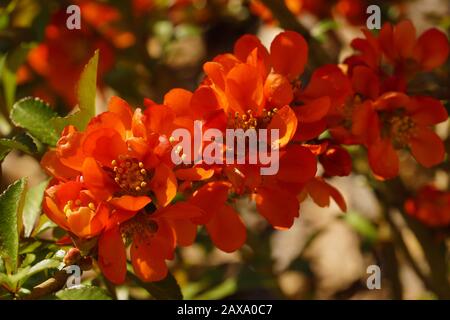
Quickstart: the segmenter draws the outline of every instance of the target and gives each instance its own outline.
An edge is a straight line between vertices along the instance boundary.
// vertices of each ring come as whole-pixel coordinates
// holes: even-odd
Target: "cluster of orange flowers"
[[[114,283],[124,282],[126,270],[126,246],[131,243],[131,260],[135,271],[143,280],[152,281],[163,279],[167,272],[165,261],[173,258],[175,247],[191,245],[196,235],[197,226],[204,225],[215,245],[223,251],[231,252],[241,247],[246,241],[246,229],[240,217],[233,207],[233,202],[237,197],[248,196],[256,201],[257,209],[275,228],[288,229],[299,214],[299,202],[309,194],[320,206],[327,206],[332,196],[345,211],[345,204],[339,192],[320,177],[316,177],[317,161],[324,162],[327,175],[341,175],[350,173],[351,160],[345,150],[328,142],[317,144],[293,144],[303,122],[307,126],[316,117],[305,109],[294,107],[294,95],[308,95],[308,103],[313,109],[317,99],[331,101],[328,97],[313,98],[308,90],[300,90],[296,81],[306,65],[308,45],[301,35],[290,31],[279,34],[272,43],[269,53],[255,36],[245,35],[236,44],[234,53],[220,55],[204,65],[206,77],[194,92],[176,88],[167,93],[162,106],[148,99],[144,101],[145,110],[138,108],[133,111],[124,100],[114,96],[109,103],[109,110],[92,119],[85,131],[81,132],[70,126],[64,130],[55,150],[49,151],[42,159],[42,166],[55,178],[46,192],[44,203],[45,213],[62,228],[68,231],[73,241],[82,251],[94,254],[103,273]],[[262,176],[259,170],[260,164],[208,165],[203,163],[173,165],[171,154],[174,143],[171,134],[176,127],[194,131],[194,120],[202,120],[205,128],[215,128],[221,130],[252,127],[279,130],[280,159],[278,174],[271,176]],[[342,166],[336,164],[335,160],[344,162]]]
[[[162,280],[167,274],[166,260],[174,259],[174,251],[177,246],[187,246],[193,244],[199,226],[204,226],[215,245],[227,253],[240,248],[246,242],[246,227],[233,205],[237,198],[248,197],[256,202],[257,211],[276,229],[289,229],[299,214],[300,203],[309,197],[320,206],[328,206],[332,198],[344,212],[347,206],[340,193],[324,179],[329,177],[349,175],[352,168],[351,157],[342,144],[361,144],[367,147],[372,170],[378,177],[391,178],[398,174],[398,160],[395,149],[408,148],[421,164],[430,166],[442,161],[444,154],[441,141],[429,126],[447,119],[447,113],[439,101],[429,97],[407,96],[407,81],[417,72],[431,70],[444,62],[448,53],[448,42],[445,35],[432,28],[416,40],[413,26],[407,21],[395,26],[385,25],[378,38],[365,31],[366,39],[356,39],[352,45],[361,53],[346,60],[346,66],[326,65],[314,71],[306,86],[299,80],[307,64],[308,45],[302,36],[292,31],[281,32],[272,42],[268,51],[254,35],[245,35],[236,42],[233,53],[223,54],[204,64],[205,78],[194,92],[176,88],[167,93],[161,105],[145,98],[142,108],[133,109],[123,100],[115,96],[110,100],[107,111],[93,118],[83,133],[71,126],[66,127],[54,150],[50,150],[42,159],[42,166],[55,178],[45,193],[44,212],[56,223],[68,232],[73,243],[85,253],[95,257],[104,275],[114,283],[123,283],[126,273],[126,248],[130,246],[131,261],[137,276],[146,281]],[[179,127],[194,132],[194,121],[201,120],[204,128],[213,128],[223,132],[227,129],[279,129],[279,171],[274,175],[260,175],[261,164],[207,164],[200,162],[175,165],[170,157],[175,143],[172,132]],[[385,73],[385,63],[392,65],[393,74]],[[328,129],[332,136],[323,137]],[[319,162],[323,170],[318,171]]]
[[[446,62],[449,52],[449,43],[445,34],[434,28],[428,30],[418,37],[412,22],[405,20],[394,26],[385,23],[377,37],[367,31],[363,32],[366,38],[353,40],[352,47],[361,53],[350,57],[345,61],[352,86],[354,100],[344,105],[342,114],[347,121],[331,131],[340,142],[358,143],[367,147],[369,163],[375,175],[385,179],[396,177],[399,172],[399,162],[397,150],[409,150],[418,163],[426,167],[430,167],[444,161],[445,151],[443,143],[439,136],[433,131],[432,126],[447,120],[448,114],[442,103],[437,99],[427,96],[417,96],[408,94],[410,82],[420,73],[431,71]]]

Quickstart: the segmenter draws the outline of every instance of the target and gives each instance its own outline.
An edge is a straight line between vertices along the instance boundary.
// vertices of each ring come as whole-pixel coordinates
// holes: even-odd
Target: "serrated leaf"
[[[59,138],[59,132],[51,125],[53,124],[49,121],[57,115],[45,102],[37,98],[27,97],[16,102],[13,107],[10,117],[13,123],[17,126],[25,129],[36,138],[44,143],[54,146]]]
[[[89,122],[95,115],[95,105],[97,74],[97,72],[99,53],[97,49],[94,55],[85,67],[81,75],[77,88],[78,106],[79,110],[72,114],[65,117],[57,117],[51,120],[57,131],[60,132],[68,125],[73,125],[80,131],[84,130]]]
[[[65,289],[60,291],[56,293],[56,298],[63,300],[112,300],[105,290],[99,287],[89,286],[83,286],[85,287]]]
[[[154,298],[158,300],[179,300],[184,299],[180,288],[176,280],[170,272],[168,273],[167,277],[163,280],[156,282],[144,282],[140,280],[137,276],[130,272],[128,272],[128,277],[141,287],[147,290],[152,296]]]
[[[33,154],[37,152],[37,147],[32,138],[26,134],[22,134],[17,136],[12,139],[2,138],[0,140],[0,145],[6,147],[6,148],[15,149],[22,151],[29,154]]]
[[[4,260],[6,265],[6,269],[9,274],[15,272],[17,268],[17,261],[19,246],[19,231],[26,183],[26,179],[22,178],[11,185],[0,196],[0,254]]]
[[[41,208],[44,192],[50,180],[45,180],[39,184],[29,189],[26,195],[25,200],[23,212],[23,216],[24,236],[28,238],[32,233],[36,224],[36,222],[39,217],[41,212]]]

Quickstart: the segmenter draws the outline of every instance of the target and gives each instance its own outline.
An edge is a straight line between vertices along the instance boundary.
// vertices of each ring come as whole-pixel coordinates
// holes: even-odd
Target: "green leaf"
[[[34,228],[41,212],[41,208],[44,192],[50,180],[45,180],[39,184],[29,189],[27,193],[25,198],[25,202],[23,212],[23,216],[24,236],[28,238],[31,235]]]
[[[48,269],[53,269],[58,268],[61,264],[61,262],[57,260],[53,259],[45,259],[37,263],[27,270],[26,274],[19,279],[15,279],[16,281],[20,281],[21,284],[25,282],[27,279],[33,275]]]
[[[366,240],[371,244],[375,243],[378,237],[378,233],[376,227],[366,218],[360,214],[353,212],[347,212],[342,218],[351,226]]]
[[[128,272],[128,277],[141,287],[147,290],[152,296],[154,298],[158,300],[179,300],[184,299],[180,288],[176,280],[170,272],[168,273],[167,277],[163,280],[156,282],[149,282],[147,283],[140,280],[134,273]]]
[[[37,152],[37,147],[32,138],[28,135],[24,134],[20,134],[12,139],[1,138],[0,141],[0,145],[7,148],[12,149],[16,149],[24,152],[29,154],[33,154]]]
[[[0,255],[4,259],[8,273],[14,273],[17,269],[17,261],[19,246],[19,232],[22,209],[26,183],[26,179],[22,178],[11,185],[0,196]]]
[[[16,126],[26,129],[36,138],[44,143],[54,146],[59,138],[59,134],[52,125],[50,121],[53,118],[57,115],[45,102],[37,98],[27,97],[15,103],[11,112],[10,118]]]
[[[1,76],[3,84],[6,104],[9,111],[13,105],[15,99],[16,85],[17,87],[16,77],[16,73],[19,68],[25,61],[31,46],[24,44],[15,49],[12,53],[7,55],[4,60],[1,72]]]
[[[73,125],[80,131],[84,130],[89,122],[95,115],[95,104],[96,90],[97,70],[99,55],[98,49],[85,67],[79,80],[77,93],[79,105],[79,111],[65,117],[58,117],[52,120],[54,126],[59,133],[68,125]]]
[[[11,283],[9,278],[8,275],[4,274],[5,273],[0,273],[0,286],[3,286],[7,288],[8,288],[11,292],[13,287],[14,287],[12,283]]]
[[[214,288],[196,297],[196,299],[201,300],[215,300],[222,299],[236,292],[237,288],[237,283],[236,279],[232,278],[229,278]]]
[[[60,291],[56,293],[57,298],[63,300],[112,300],[105,290],[99,287],[89,286],[85,286],[85,287],[65,289]]]
[[[4,146],[0,144],[0,162],[4,160],[4,158],[8,155],[11,150],[11,148]]]

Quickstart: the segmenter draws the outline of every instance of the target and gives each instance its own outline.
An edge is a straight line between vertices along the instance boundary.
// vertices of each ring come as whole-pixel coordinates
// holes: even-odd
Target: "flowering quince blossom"
[[[185,202],[168,206],[176,194],[177,182],[169,163],[165,164],[164,159],[166,148],[156,132],[151,131],[152,126],[146,123],[146,117],[139,108],[133,112],[125,101],[114,96],[109,103],[109,111],[101,114],[93,119],[83,133],[70,126],[64,130],[55,150],[50,151],[43,157],[42,165],[62,183],[48,188],[43,208],[51,219],[76,238],[75,243],[98,236],[98,260],[100,268],[113,283],[124,282],[126,270],[126,255],[122,237],[132,242],[131,257],[135,271],[145,281],[155,281],[163,279],[168,274],[164,259],[171,259],[176,244],[187,245],[192,242],[196,232],[196,226],[189,220],[202,214],[202,210]]]
[[[166,261],[174,258],[176,247],[192,245],[199,226],[204,226],[215,246],[226,252],[234,252],[246,243],[246,227],[234,205],[235,199],[245,197],[255,201],[258,213],[277,229],[289,229],[299,215],[301,202],[309,197],[320,207],[329,206],[332,198],[342,211],[346,211],[346,203],[339,191],[327,182],[328,177],[348,176],[352,170],[352,158],[343,144],[358,144],[367,147],[370,167],[376,176],[385,179],[398,176],[399,162],[396,150],[408,149],[417,161],[427,168],[442,161],[445,153],[442,142],[431,127],[447,119],[447,112],[439,100],[425,96],[416,96],[408,93],[408,83],[418,72],[428,72],[444,63],[448,54],[448,39],[433,28],[416,39],[414,27],[408,22],[402,22],[396,26],[385,25],[377,38],[365,30],[365,39],[356,39],[351,45],[361,53],[349,57],[343,65],[324,65],[312,71],[307,81],[300,80],[308,61],[308,44],[302,36],[292,31],[284,31],[276,36],[267,50],[254,35],[243,35],[235,44],[233,52],[219,55],[203,65],[205,76],[193,92],[178,88],[169,91],[161,104],[144,98],[143,108],[132,109],[121,97],[111,97],[107,111],[92,118],[84,131],[70,125],[63,130],[55,148],[47,151],[40,163],[54,179],[46,191],[43,206],[48,217],[66,231],[74,245],[97,260],[100,269],[109,280],[117,284],[125,281],[127,269],[127,249],[135,274],[144,281],[158,281],[164,279],[168,272]],[[176,131],[182,129],[194,136],[198,122],[204,128],[215,132],[214,138],[227,136],[226,131],[232,129],[247,136],[250,142],[252,132],[260,148],[271,149],[271,130],[276,130],[277,171],[270,175],[261,174],[265,164],[261,159],[252,159],[248,152],[242,155],[223,141],[202,137],[200,148],[213,150],[216,161],[210,163],[204,159],[190,159],[186,155],[195,153],[195,142],[182,149]],[[406,203],[407,212],[420,218],[446,210],[444,195],[437,191],[425,191],[436,197],[436,207],[420,198]],[[229,152],[241,160],[231,163],[225,161]],[[439,213],[432,224],[443,223],[443,215]],[[173,152],[179,154],[183,161],[173,162]],[[392,66],[388,74],[384,64]],[[263,139],[263,132],[270,134]],[[243,148],[248,151],[250,143]]]
[[[362,144],[367,148],[370,166],[375,176],[381,179],[395,178],[399,172],[399,160],[396,150],[408,149],[419,164],[428,168],[444,161],[445,153],[443,142],[431,127],[448,119],[448,114],[442,103],[437,99],[423,95],[417,96],[409,94],[411,81],[423,72],[429,72],[443,64],[447,59],[449,51],[449,43],[445,34],[434,28],[427,30],[418,39],[412,22],[405,20],[394,26],[388,23],[383,26],[377,37],[368,31],[363,29],[365,38],[352,40],[352,45],[359,53],[347,58],[343,67],[351,83],[351,89],[342,108],[339,109],[330,129],[330,133],[338,142],[348,144]]]

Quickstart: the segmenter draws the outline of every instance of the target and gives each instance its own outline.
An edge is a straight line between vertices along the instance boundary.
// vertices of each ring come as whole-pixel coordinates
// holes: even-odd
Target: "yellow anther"
[[[143,181],[143,182],[140,183],[140,186],[143,188],[147,186],[147,183]]]
[[[95,206],[94,203],[90,202],[88,205],[88,206],[91,210],[95,210]]]
[[[147,173],[146,170],[147,169],[141,169],[140,172],[143,176],[144,175]]]
[[[136,186],[138,187],[135,187],[135,189],[137,192],[141,191],[141,187],[140,186]]]
[[[144,168],[144,166],[143,162],[139,162],[138,166],[140,167],[138,168]]]
[[[117,161],[116,160],[112,160],[111,165],[113,166],[117,166]]]

